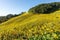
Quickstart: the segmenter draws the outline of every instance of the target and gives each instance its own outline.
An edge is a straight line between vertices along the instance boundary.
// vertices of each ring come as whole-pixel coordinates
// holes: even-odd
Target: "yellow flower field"
[[[17,17],[11,18],[13,19],[10,19],[7,21],[1,24],[0,25],[0,40],[60,40],[60,10],[59,10],[55,12],[50,14],[32,14],[26,13]]]

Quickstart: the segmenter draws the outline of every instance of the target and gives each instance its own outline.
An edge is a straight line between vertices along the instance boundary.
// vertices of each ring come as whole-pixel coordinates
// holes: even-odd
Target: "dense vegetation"
[[[31,14],[27,13],[13,18],[8,21],[3,23],[4,24],[0,24],[0,40],[60,40],[60,13],[59,15],[60,11],[60,10],[53,13],[49,14]]]
[[[34,13],[38,13],[41,14],[39,13],[48,14],[57,10],[60,9],[60,2],[53,2],[55,3],[50,3],[40,4],[34,7],[30,8],[28,12]]]

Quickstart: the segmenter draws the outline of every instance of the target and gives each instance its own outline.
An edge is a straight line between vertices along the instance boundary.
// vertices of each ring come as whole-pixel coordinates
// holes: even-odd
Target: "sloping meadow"
[[[52,14],[53,13],[49,14],[29,14],[27,13],[20,16],[18,16],[7,21],[7,22],[0,24],[0,40],[60,40],[60,13],[59,15],[60,10],[58,11],[57,11]]]

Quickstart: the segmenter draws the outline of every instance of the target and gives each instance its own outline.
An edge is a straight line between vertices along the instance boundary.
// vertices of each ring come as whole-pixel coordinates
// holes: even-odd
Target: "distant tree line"
[[[0,23],[2,23],[9,20],[10,19],[17,16],[24,14],[26,12],[22,12],[19,14],[14,14],[16,15],[10,14],[9,14],[6,16],[0,16]]]
[[[52,2],[54,3],[50,3],[40,4],[34,7],[30,8],[28,12],[31,13],[44,13],[42,14],[46,13],[45,14],[53,12],[60,9],[60,2]]]
[[[0,23],[7,21],[7,20],[16,16],[19,16],[17,15],[9,14],[6,16],[0,16]]]

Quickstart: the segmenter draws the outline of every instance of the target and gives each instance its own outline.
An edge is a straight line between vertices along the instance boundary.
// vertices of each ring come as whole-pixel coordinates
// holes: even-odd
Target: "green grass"
[[[49,14],[32,14],[26,13],[21,15],[8,20],[9,21],[3,22],[5,23],[0,24],[0,40],[60,40],[60,10],[53,13]]]

